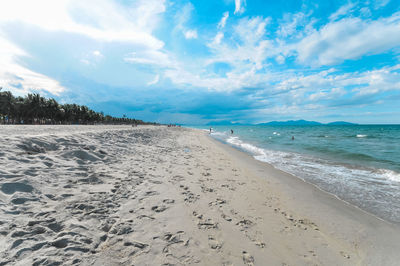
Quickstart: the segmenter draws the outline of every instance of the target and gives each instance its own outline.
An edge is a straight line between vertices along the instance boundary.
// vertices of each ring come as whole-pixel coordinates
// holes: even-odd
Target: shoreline
[[[106,126],[102,127],[50,126],[43,130],[39,127],[28,126],[15,132],[11,127],[0,132],[0,215],[0,265],[17,265],[61,263],[87,265],[160,265],[165,264],[190,265],[396,265],[400,258],[396,248],[400,240],[399,227],[382,221],[348,204],[302,180],[255,159],[250,155],[209,137],[206,132],[194,129],[160,126],[124,127]]]
[[[230,144],[217,139],[210,136],[208,136],[211,140],[216,142],[216,143],[224,145],[229,147],[251,157],[254,160],[262,163],[268,165],[268,167],[271,167],[277,171],[285,173],[285,175],[289,175],[293,178],[298,179],[307,184],[314,187],[315,188],[323,193],[325,193],[340,201],[344,204],[345,204],[377,219],[390,225],[396,226],[400,228],[400,223],[391,222],[384,219],[359,207],[349,202],[330,192],[323,189],[317,185],[310,182],[300,177],[280,169],[275,167],[275,166],[267,162],[254,158],[254,156],[245,150]]]
[[[379,256],[373,257],[366,257],[366,265],[395,265],[400,259],[400,255],[397,254],[397,246],[400,240],[400,225],[383,219],[356,206],[341,199],[332,193],[328,192],[313,184],[301,178],[281,170],[266,162],[255,159],[252,155],[247,152],[205,134],[210,141],[224,149],[234,157],[238,158],[239,161],[243,161],[252,168],[254,167],[258,172],[267,172],[265,176],[260,175],[261,178],[271,183],[278,184],[277,190],[284,191],[287,197],[291,198],[289,205],[298,210],[303,215],[310,216],[313,220],[322,222],[329,227],[336,234],[341,233],[343,238],[352,233],[348,228],[357,228],[358,225],[366,227],[362,230],[365,230],[369,233],[365,236],[358,235],[357,237],[365,237],[364,241],[370,241],[370,244],[366,244],[363,248]],[[336,225],[329,225],[329,221],[331,217],[325,218],[321,217],[321,213],[329,214],[329,216],[338,217],[347,223],[344,228],[340,228]],[[380,246],[381,254],[376,254],[377,250],[372,247]],[[318,210],[312,210],[304,205],[312,205]],[[388,250],[393,257],[386,258]],[[388,231],[394,233],[388,235]],[[327,211],[320,211],[324,209]],[[265,169],[264,171],[259,169]]]
[[[223,143],[250,154],[257,160],[271,164],[276,168],[293,175],[308,183],[316,186],[327,193],[331,193],[347,203],[388,222],[400,225],[400,200],[399,196],[400,182],[400,173],[396,162],[399,158],[395,152],[395,148],[391,149],[388,145],[392,140],[384,141],[379,139],[379,132],[364,132],[360,129],[343,133],[340,128],[330,131],[326,129],[316,132],[296,128],[300,140],[295,142],[290,141],[290,135],[295,134],[284,128],[273,128],[265,127],[255,128],[238,126],[234,135],[228,134],[226,127],[216,128],[214,133],[209,136]],[[358,132],[369,135],[368,139],[359,139],[354,136]],[[355,159],[345,159],[352,155]],[[334,138],[335,133],[339,134]]]

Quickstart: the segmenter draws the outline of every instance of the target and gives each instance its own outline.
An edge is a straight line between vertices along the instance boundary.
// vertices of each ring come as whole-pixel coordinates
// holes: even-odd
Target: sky
[[[267,0],[80,0],[14,0],[0,2],[0,87],[19,95],[36,92],[64,103],[84,104],[97,111],[116,116],[128,115],[128,117],[163,123],[198,124],[229,122],[238,123],[258,123],[276,120],[303,119],[323,122],[344,121],[359,123],[400,123],[400,0],[333,1],[327,0],[289,0],[283,1]]]

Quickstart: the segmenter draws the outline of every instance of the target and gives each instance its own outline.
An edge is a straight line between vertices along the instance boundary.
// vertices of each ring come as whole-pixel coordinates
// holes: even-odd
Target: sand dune
[[[293,178],[260,164],[249,157],[211,140],[202,132],[190,129],[158,127],[44,126],[3,126],[0,132],[0,265],[186,265],[190,264],[205,265],[354,265],[373,264],[379,261],[383,265],[392,265],[399,257],[389,248],[399,237],[397,228],[322,194],[308,184],[296,185],[302,196],[297,196],[293,186],[297,181],[283,181]],[[377,246],[376,253],[369,253]]]

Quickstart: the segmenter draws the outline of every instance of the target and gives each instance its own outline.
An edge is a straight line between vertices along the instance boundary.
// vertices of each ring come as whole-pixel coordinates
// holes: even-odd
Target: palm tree
[[[52,98],[47,100],[45,99],[44,118],[47,120],[51,121],[51,124],[53,124],[56,122],[56,118],[60,109],[59,105],[55,99]]]
[[[11,123],[12,119],[13,121],[13,116],[14,98],[10,91],[6,91],[4,92],[0,92],[0,112],[4,118],[4,124],[7,120],[7,123]]]
[[[48,99],[41,97],[38,93],[30,94],[24,97],[14,97],[10,91],[3,91],[0,86],[0,122],[5,123],[43,124],[46,123],[72,124],[70,123],[88,124],[101,123],[114,124],[118,123],[131,124],[156,124],[154,123],[148,123],[138,120],[129,118],[124,114],[122,118],[113,117],[109,115],[105,116],[103,112],[96,112],[87,107],[88,106],[73,104],[65,104],[61,105],[53,98]]]

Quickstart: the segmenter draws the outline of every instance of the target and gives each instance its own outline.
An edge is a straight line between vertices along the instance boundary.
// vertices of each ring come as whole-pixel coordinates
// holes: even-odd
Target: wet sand
[[[60,264],[93,265],[361,265],[396,265],[400,259],[398,249],[400,241],[399,226],[392,225],[349,205],[297,178],[255,160],[250,156],[212,139],[203,131],[183,128],[108,126],[0,126],[0,265],[56,265]]]

